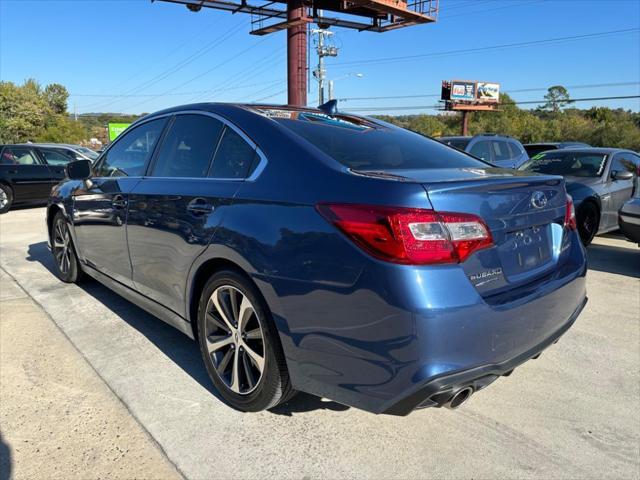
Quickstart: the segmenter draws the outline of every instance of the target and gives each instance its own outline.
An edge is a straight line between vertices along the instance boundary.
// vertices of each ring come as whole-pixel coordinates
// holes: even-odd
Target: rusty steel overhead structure
[[[307,26],[311,23],[317,24],[320,28],[339,27],[363,31],[384,32],[410,26],[436,22],[440,0],[262,0],[157,0],[186,5],[189,10],[197,12],[204,8],[208,8],[232,12],[251,14],[251,35],[264,35],[287,29],[288,61],[288,104],[301,106],[306,104],[307,62]]]

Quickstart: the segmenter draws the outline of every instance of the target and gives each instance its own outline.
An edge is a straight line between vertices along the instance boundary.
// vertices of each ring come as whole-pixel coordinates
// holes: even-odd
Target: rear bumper
[[[434,378],[384,409],[382,413],[393,415],[406,415],[418,408],[423,408],[439,406],[439,398],[447,398],[449,394],[467,386],[471,386],[475,392],[484,388],[501,376],[507,376],[517,367],[529,360],[538,357],[540,353],[553,344],[571,327],[584,308],[587,302],[586,296],[583,301],[564,324],[556,331],[538,344],[525,352],[498,363],[484,365],[448,374]]]
[[[640,215],[635,213],[619,212],[619,226],[623,234],[631,241],[636,243],[640,243]]]
[[[352,286],[343,286],[294,281],[279,277],[262,278],[274,295],[265,294],[277,325],[294,389],[303,391],[375,413],[407,414],[434,394],[468,381],[479,389],[538,353],[552,343],[570,327],[584,306],[586,295],[586,265],[584,251],[574,231],[573,239],[556,268],[548,277],[504,294],[482,297],[459,266],[413,267],[371,261]]]

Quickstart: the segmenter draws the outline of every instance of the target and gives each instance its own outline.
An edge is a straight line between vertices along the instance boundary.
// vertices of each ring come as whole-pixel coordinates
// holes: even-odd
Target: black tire
[[[0,182],[0,214],[6,213],[11,207],[13,203],[13,191],[10,186]]]
[[[589,201],[584,203],[580,206],[576,215],[578,230],[582,242],[585,247],[591,243],[599,228],[600,214],[597,206],[593,202]]]
[[[231,406],[239,411],[254,412],[271,408],[289,399],[295,392],[292,388],[278,334],[265,301],[250,280],[240,273],[232,270],[224,270],[216,273],[206,283],[200,298],[197,321],[200,350],[209,376],[223,399]],[[218,307],[223,309],[229,322],[225,321],[219,313]],[[244,300],[248,300],[251,309],[245,307]],[[218,308],[214,303],[213,297],[215,291]],[[240,317],[242,312],[246,313],[244,322]],[[262,358],[262,362],[255,362],[252,358]],[[262,364],[262,372],[258,369]],[[259,327],[259,339],[257,333]]]
[[[58,277],[64,282],[69,283],[77,283],[82,280],[84,275],[79,262],[71,236],[67,220],[61,212],[57,212],[53,219],[51,231],[49,232],[52,252]]]

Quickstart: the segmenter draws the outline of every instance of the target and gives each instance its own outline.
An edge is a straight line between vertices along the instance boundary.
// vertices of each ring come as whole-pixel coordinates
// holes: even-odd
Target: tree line
[[[614,109],[606,107],[594,107],[587,109],[579,109],[571,106],[571,101],[563,87],[551,87],[546,97],[547,103],[543,106],[533,110],[520,109],[507,94],[501,94],[499,111],[491,112],[474,112],[470,115],[469,126],[469,134],[493,133],[511,136],[518,139],[523,143],[573,141],[580,141],[596,147],[608,147],[625,148],[640,152],[640,113],[622,109]],[[461,128],[461,116],[457,113],[444,112],[437,115],[376,116],[378,118],[425,135],[435,137],[449,135],[459,135]],[[557,94],[564,90],[565,95]]]
[[[28,79],[21,85],[5,81],[0,82],[0,143],[48,142],[59,143],[87,143],[92,138],[96,138],[104,143],[107,141],[106,125],[111,122],[128,123],[135,121],[141,115],[134,115],[114,113],[80,114],[75,120],[68,112],[68,103],[69,93],[65,86],[55,83],[42,87],[35,79]]]
[[[563,86],[552,86],[546,96],[547,104],[534,110],[520,109],[508,94],[501,94],[501,104],[498,112],[475,112],[470,116],[469,127],[470,134],[493,133],[512,136],[524,143],[548,141],[581,141],[594,146],[628,148],[640,152],[640,113],[628,110],[603,107],[580,109],[573,107],[567,91]],[[141,116],[137,115],[110,113],[81,114],[75,121],[68,112],[69,91],[62,85],[54,83],[43,87],[35,80],[29,79],[21,85],[6,81],[0,82],[0,143],[44,142],[77,143],[87,142],[91,137],[106,142],[106,126],[108,122],[130,123]],[[425,114],[396,116],[383,115],[378,118],[428,136],[459,135],[461,122],[459,114],[444,112],[436,115]]]

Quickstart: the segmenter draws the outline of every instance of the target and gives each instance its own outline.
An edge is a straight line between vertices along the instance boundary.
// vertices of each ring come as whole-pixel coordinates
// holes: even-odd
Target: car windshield
[[[84,147],[77,147],[76,149],[81,153],[83,154],[92,160],[96,160],[100,155],[96,152],[88,148]]]
[[[458,168],[462,167],[483,168],[488,165],[468,155],[448,147],[437,141],[403,129],[379,125],[364,118],[346,115],[329,116],[319,112],[278,109],[261,109],[260,113],[274,119],[284,126],[305,139],[326,154],[351,169],[363,171],[379,171],[409,169]]]
[[[451,138],[443,137],[439,139],[440,142],[453,147],[463,150],[466,148],[470,141],[470,139],[466,138]]]
[[[598,177],[602,175],[606,164],[607,155],[603,153],[579,152],[557,150],[555,151],[548,151],[535,156],[521,166],[520,170],[532,171],[537,173],[578,177]]]

